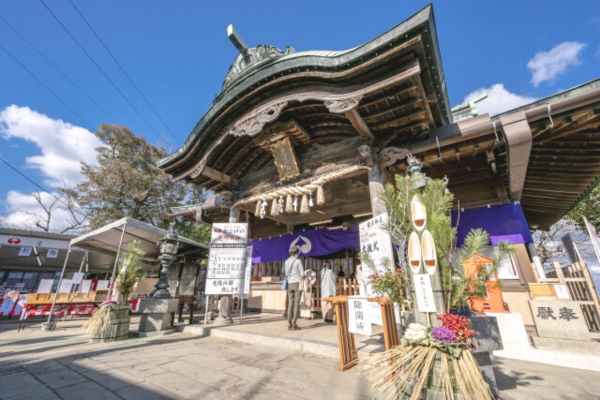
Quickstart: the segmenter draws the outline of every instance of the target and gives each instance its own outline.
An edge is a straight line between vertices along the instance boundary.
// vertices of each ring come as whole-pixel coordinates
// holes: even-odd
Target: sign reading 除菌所
[[[349,315],[348,326],[349,332],[358,334],[371,336],[371,325],[368,299],[357,298],[350,296],[348,299],[348,311]]]
[[[237,294],[243,291],[244,283],[246,260],[246,249],[248,238],[248,223],[215,223],[212,227],[209,259],[206,282],[205,294]]]

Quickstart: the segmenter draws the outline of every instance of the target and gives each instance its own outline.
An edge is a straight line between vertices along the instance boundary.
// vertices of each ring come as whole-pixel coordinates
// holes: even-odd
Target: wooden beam
[[[209,178],[228,185],[236,187],[238,186],[238,180],[232,177],[214,169],[207,166],[206,165],[200,174]]]
[[[372,144],[374,141],[374,137],[368,126],[366,124],[357,111],[356,108],[350,110],[345,112],[346,116],[358,133],[364,138],[367,143]]]

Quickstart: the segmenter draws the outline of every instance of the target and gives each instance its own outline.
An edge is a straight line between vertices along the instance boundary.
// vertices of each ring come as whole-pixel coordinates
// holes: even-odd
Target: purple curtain
[[[519,244],[532,243],[533,241],[527,222],[520,204],[509,203],[509,204],[498,205],[465,210],[460,213],[460,218],[458,222],[457,246],[462,246],[465,237],[472,229],[481,228],[489,233],[491,245],[496,245],[501,241],[507,241],[514,244]],[[457,217],[457,211],[452,211],[452,225],[456,227]]]
[[[289,257],[289,248],[293,245],[299,246],[301,250],[300,257],[313,256],[322,256],[334,253],[348,248],[355,249],[360,249],[359,239],[358,226],[354,226],[345,230],[341,229],[337,230],[317,229],[302,231],[262,240],[258,239],[252,240],[249,244],[253,246],[253,263],[283,260]]]

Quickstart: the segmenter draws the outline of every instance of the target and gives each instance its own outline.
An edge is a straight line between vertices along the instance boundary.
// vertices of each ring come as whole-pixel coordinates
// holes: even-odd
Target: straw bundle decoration
[[[279,213],[279,209],[278,200],[276,199],[275,198],[272,202],[271,212],[271,216],[277,216]]]
[[[291,194],[289,194],[287,195],[285,211],[288,213],[292,213],[294,211],[293,206],[293,200]]]
[[[300,209],[300,213],[303,214],[308,214],[310,213],[308,197],[307,195],[303,195],[302,197]]]
[[[113,321],[111,316],[111,312],[110,307],[101,306],[84,324],[82,328],[89,334],[94,334],[102,332],[107,332],[110,328]]]
[[[471,329],[471,322],[466,318],[454,314],[444,313],[437,316],[442,325],[437,327],[429,328],[417,323],[410,324],[402,339],[402,344],[359,363],[359,367],[371,381],[375,390],[382,399],[409,398],[412,400],[422,398],[466,399],[489,400],[493,397],[469,348],[472,344],[472,336],[477,333]]]
[[[470,350],[463,350],[458,359],[435,347],[430,346],[408,345],[398,346],[360,362],[359,367],[373,384],[375,391],[381,399],[388,399],[407,398],[414,400],[426,397],[423,391],[431,390],[445,399],[458,399],[460,394],[464,399],[491,400],[493,397],[479,370],[478,366]],[[433,383],[426,385],[432,381],[432,375],[437,375]],[[433,372],[436,365],[437,373]]]
[[[319,186],[317,189],[317,200],[316,198],[317,205],[321,205],[325,204],[325,199],[323,186]]]
[[[262,203],[262,202],[263,201],[259,200],[256,205],[255,214],[257,216],[261,215],[260,214]]]

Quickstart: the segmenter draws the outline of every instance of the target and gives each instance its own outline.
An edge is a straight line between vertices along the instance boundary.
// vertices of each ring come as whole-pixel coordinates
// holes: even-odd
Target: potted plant
[[[85,323],[83,327],[91,336],[91,342],[96,343],[109,342],[127,339],[129,335],[129,327],[130,323],[128,299],[138,278],[138,273],[141,261],[145,253],[139,249],[139,241],[134,241],[129,246],[128,251],[124,252],[120,262],[120,272],[115,282],[116,292],[114,298],[101,304],[99,308],[89,320]]]

